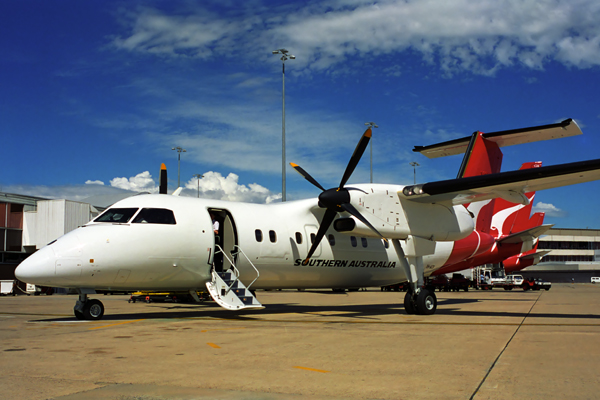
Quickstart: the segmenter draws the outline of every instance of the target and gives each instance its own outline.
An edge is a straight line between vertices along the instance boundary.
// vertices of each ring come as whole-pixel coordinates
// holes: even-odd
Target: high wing
[[[524,193],[582,183],[600,179],[600,159],[528,169],[504,172],[493,174],[446,180],[404,187],[402,191],[398,192],[399,197],[422,203],[444,203],[456,205],[486,200],[499,197],[514,203],[528,204],[528,200]]]

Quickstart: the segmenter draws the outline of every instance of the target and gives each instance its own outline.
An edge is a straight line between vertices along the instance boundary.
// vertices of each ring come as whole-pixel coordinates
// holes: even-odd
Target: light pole
[[[197,197],[199,198],[199,182],[202,177],[203,179],[203,175],[199,174],[195,174],[192,176],[197,178],[198,186],[198,193]]]
[[[273,50],[271,54],[281,54],[282,68],[282,202],[286,202],[286,161],[285,138],[285,61],[289,59],[295,59],[295,56],[290,54],[288,50],[284,49]]]
[[[372,144],[373,140],[372,137],[369,144],[370,146],[370,183],[373,183],[373,159]],[[369,126],[369,128],[378,128],[378,124],[377,126],[374,122],[368,122],[364,124]]]
[[[178,184],[177,188],[181,187],[180,186],[180,157],[182,152],[186,152],[186,150],[179,146],[175,147],[173,147],[172,150],[177,150],[178,154]]]
[[[416,162],[411,162],[410,165],[413,166],[414,174],[414,184],[416,184],[416,167],[420,166],[421,165]]]

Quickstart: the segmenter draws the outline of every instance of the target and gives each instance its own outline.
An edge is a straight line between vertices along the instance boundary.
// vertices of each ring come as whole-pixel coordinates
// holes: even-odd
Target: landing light
[[[425,194],[423,190],[422,185],[414,185],[412,186],[406,186],[403,190],[403,194],[406,196],[418,195]]]

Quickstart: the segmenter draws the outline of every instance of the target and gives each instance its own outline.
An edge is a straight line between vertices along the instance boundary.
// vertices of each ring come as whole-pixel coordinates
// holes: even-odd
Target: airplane
[[[454,243],[471,235],[475,228],[474,217],[464,205],[500,197],[516,204],[528,204],[525,193],[600,179],[600,159],[566,164],[472,176],[414,185],[366,184],[346,185],[363,154],[371,137],[370,127],[362,135],[337,187],[325,189],[299,165],[291,164],[304,178],[323,192],[316,198],[272,204],[250,204],[157,194],[138,195],[117,202],[92,221],[52,242],[27,258],[17,267],[15,274],[19,280],[43,286],[74,288],[80,294],[73,311],[77,319],[99,320],[104,314],[104,305],[99,300],[87,297],[99,290],[188,291],[193,297],[206,288],[216,303],[229,310],[258,309],[263,307],[254,295],[254,289],[305,288],[352,288],[382,286],[408,281],[410,288],[403,299],[406,313],[424,315],[434,314],[437,307],[436,294],[424,287],[425,272],[442,266],[451,252]],[[560,123],[480,135],[501,146],[582,134],[575,121],[569,119]],[[469,137],[420,148],[431,154],[466,154],[462,164],[466,166],[478,132]],[[161,169],[161,193],[166,193],[166,169]],[[220,232],[214,233],[211,214],[220,222]]]

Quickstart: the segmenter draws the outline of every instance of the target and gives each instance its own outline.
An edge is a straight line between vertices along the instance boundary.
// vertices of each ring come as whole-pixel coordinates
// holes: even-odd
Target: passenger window
[[[296,232],[295,235],[296,240],[297,244],[302,244],[303,238],[301,233],[300,232]]]
[[[175,225],[176,221],[172,210],[165,209],[149,208],[143,208],[134,219],[132,223],[164,224]]]
[[[276,232],[274,230],[270,230],[269,232],[269,236],[270,240],[272,243],[276,243],[277,239]]]
[[[357,247],[357,241],[356,237],[352,236],[350,238],[352,246],[353,247]]]
[[[331,246],[334,246],[335,244],[335,237],[331,234],[329,234],[328,237],[329,242]]]
[[[366,248],[368,245],[367,239],[363,237],[361,239],[362,247]]]
[[[127,223],[131,218],[137,211],[137,208],[113,208],[109,209],[94,220],[94,222],[117,223]]]
[[[256,229],[255,232],[255,237],[257,242],[262,242],[262,231],[258,229]]]

